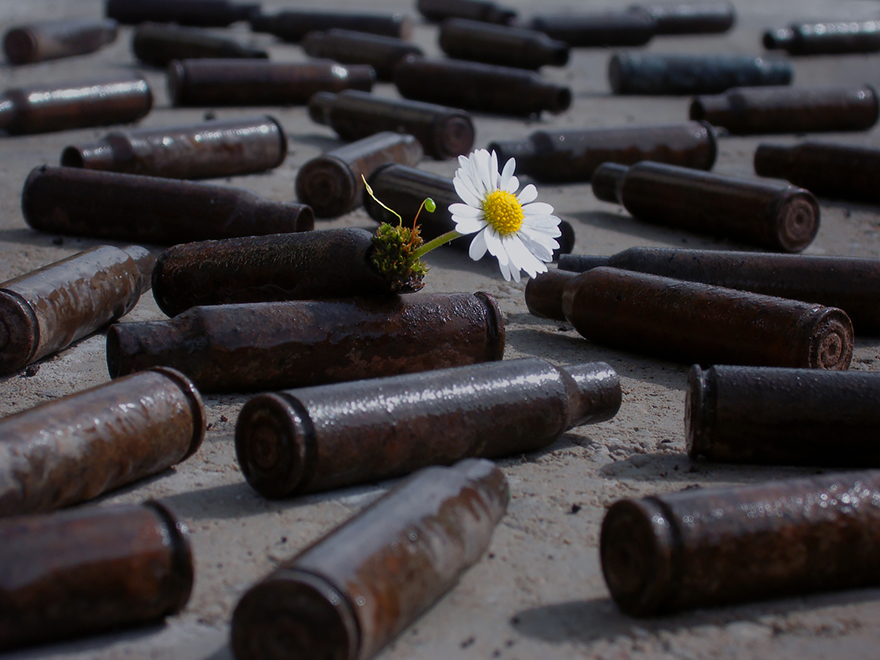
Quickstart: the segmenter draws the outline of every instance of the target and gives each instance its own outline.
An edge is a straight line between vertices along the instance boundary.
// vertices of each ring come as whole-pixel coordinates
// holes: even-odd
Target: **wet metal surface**
[[[28,25],[17,26],[8,30],[5,34],[3,43],[7,61],[16,65],[33,63],[91,53],[114,41],[117,37],[117,23],[111,20],[73,19],[74,20],[40,22]]]
[[[493,24],[480,21],[453,18],[443,22],[440,27],[439,44],[444,53],[452,58],[535,70],[547,65],[554,66],[564,66],[569,61],[569,47],[567,43],[552,39],[545,34],[536,30]]]
[[[397,65],[406,57],[418,57],[424,54],[421,48],[412,43],[396,37],[371,34],[354,30],[330,29],[325,32],[310,32],[303,38],[302,48],[310,57],[330,59],[345,64],[366,64],[373,67],[379,80],[391,81]]]

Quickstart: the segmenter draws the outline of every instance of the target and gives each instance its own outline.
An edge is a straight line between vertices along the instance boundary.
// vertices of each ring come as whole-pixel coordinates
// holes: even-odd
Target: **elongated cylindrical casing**
[[[656,24],[655,33],[659,35],[704,34],[721,33],[726,32],[733,27],[736,21],[736,12],[734,7],[730,2],[714,0],[680,3],[672,2],[663,2],[655,4],[649,4],[641,3],[631,6],[629,10],[647,12],[654,20]]]
[[[494,458],[537,450],[552,444],[560,435],[574,426],[608,420],[616,414],[621,402],[620,378],[606,363],[593,363],[557,368],[541,359],[508,360],[365,381],[348,382],[259,395],[244,405],[236,425],[236,454],[243,473],[251,486],[265,497],[278,498],[309,492],[331,489],[408,474],[427,465],[447,465],[467,457]]]
[[[207,305],[335,298],[390,294],[389,286],[377,273],[370,263],[373,235],[361,228],[341,228],[289,234],[241,238],[183,244],[168,249],[158,258],[152,276],[153,294],[159,308],[169,316],[174,316],[192,307]]]
[[[306,104],[316,92],[336,92],[350,88],[369,91],[376,78],[375,71],[368,65],[343,65],[327,60],[291,63],[249,59],[216,59],[205,58],[172,62],[168,69],[168,83],[169,93],[175,106],[242,106]]]
[[[724,488],[701,488],[614,503],[607,512],[602,527],[600,545],[603,573],[612,596],[622,611],[634,616],[645,616],[681,610],[880,584],[880,471],[854,471]]]
[[[309,206],[267,200],[245,190],[203,183],[68,167],[53,168],[42,166],[34,169],[27,178],[22,193],[22,211],[28,224],[39,231],[123,240],[133,240],[166,245],[203,240],[311,230],[314,226],[314,218]]]
[[[191,382],[178,371],[162,368],[142,372],[52,401],[4,418],[0,425],[0,517],[48,511],[94,498],[104,493],[159,472],[188,458],[199,448],[206,431],[205,411],[199,394]]]
[[[565,316],[582,336],[600,345],[687,362],[706,364],[736,364],[846,370],[852,360],[853,332],[850,318],[841,309],[699,283],[599,266],[572,279],[564,289],[562,307]]]
[[[567,284],[578,274],[567,270],[556,269],[541,273],[527,282],[524,293],[526,303],[530,313],[537,316],[562,321],[567,321],[562,306],[563,295]]]
[[[489,461],[469,458],[449,468],[431,467],[414,474],[382,498],[275,570],[241,597],[232,618],[232,648],[238,660],[280,660],[291,657],[365,660],[372,657],[437,601],[488,548],[494,528],[504,515],[509,498],[509,488],[503,473]]]
[[[37,85],[32,87],[8,89],[0,95],[0,128],[11,134],[30,134],[134,122],[148,114],[153,105],[153,95],[146,80],[137,76],[126,75],[118,77],[73,82],[58,86]]]
[[[159,622],[165,617],[179,612],[187,603],[193,586],[194,570],[187,526],[181,522],[163,505],[156,501],[139,505],[91,506],[45,515],[21,516],[0,520],[0,593],[2,597],[0,624],[0,649],[4,650],[125,627]]]
[[[504,346],[504,320],[494,298],[487,294],[449,293],[310,301],[303,301],[195,307],[167,321],[114,324],[107,333],[107,357],[109,372],[113,378],[153,366],[171,366],[188,375],[202,391],[246,391],[289,388],[437,369],[502,359]]]
[[[704,457],[711,461],[832,467],[880,467],[880,445],[877,441],[880,424],[880,374],[873,372],[840,372],[762,367],[714,366],[704,371],[695,364],[688,376],[685,423],[688,452],[692,459]]]
[[[4,48],[8,62],[16,65],[32,63],[92,53],[117,39],[117,25],[115,20],[74,19],[61,21],[49,21],[14,27],[8,30],[4,37]]]
[[[716,94],[735,87],[779,86],[790,84],[794,74],[791,65],[787,60],[777,57],[759,57],[748,55],[720,54],[667,54],[643,52],[614,53],[609,61],[608,74],[610,85],[614,94],[638,95],[663,95]]]
[[[0,284],[0,374],[12,373],[37,360],[70,345],[129,312],[136,305],[142,293],[149,289],[151,272],[156,259],[141,246],[131,246],[121,249],[110,246],[98,246]]]
[[[816,195],[842,199],[880,203],[880,148],[875,147],[807,141],[796,145],[759,144],[753,160],[757,175],[785,179],[796,185],[805,187]]]
[[[191,28],[159,23],[142,23],[136,27],[133,33],[131,45],[135,56],[142,62],[158,67],[166,67],[174,60],[208,58],[231,59],[229,58],[267,59],[269,54],[264,50],[243,44],[231,38],[218,35],[212,32],[197,28]]]
[[[439,22],[449,18],[463,18],[491,23],[504,24],[511,24],[517,16],[517,11],[486,0],[417,0],[416,9],[429,21]]]
[[[764,33],[763,44],[765,48],[785,50],[791,55],[841,54],[850,53],[868,53],[880,50],[880,20],[862,21],[846,21],[827,23],[815,23],[793,24],[785,28],[769,30]]]
[[[411,135],[391,132],[381,132],[330,151],[307,162],[298,170],[295,184],[297,197],[301,202],[309,205],[318,218],[335,218],[362,205],[364,193],[364,181],[379,167],[393,162],[408,166],[415,166],[422,158],[423,150],[418,140]]]
[[[138,24],[146,22],[175,23],[187,26],[212,27],[225,27],[235,22],[246,20],[261,9],[259,3],[233,3],[228,0],[106,0],[105,13],[108,18],[112,18],[123,24]]]
[[[524,116],[538,115],[544,110],[557,114],[567,110],[571,103],[572,93],[570,88],[543,79],[535,72],[503,66],[453,60],[431,60],[424,58],[410,58],[400,63],[395,71],[394,82],[401,95],[406,98],[433,103],[438,103],[464,109],[507,115]]]
[[[554,39],[567,43],[572,47],[585,48],[595,48],[621,46],[641,46],[647,44],[657,32],[657,23],[646,11],[609,11],[594,13],[564,13],[533,16],[529,24],[530,28],[544,33]]]
[[[411,134],[419,140],[426,154],[436,159],[448,159],[469,153],[473,146],[475,138],[474,123],[469,113],[459,109],[404,99],[390,99],[355,90],[347,90],[336,94],[319,92],[309,102],[309,115],[315,122],[331,126],[343,140],[352,141],[383,131],[393,131]]]
[[[302,41],[302,49],[312,57],[328,59],[345,64],[364,64],[372,66],[379,80],[391,81],[397,65],[406,57],[419,57],[424,55],[423,50],[416,45],[399,38],[341,29],[331,29],[325,32],[309,32]]]
[[[406,39],[411,36],[412,28],[411,20],[405,15],[400,13],[384,14],[310,10],[286,9],[271,15],[259,13],[252,16],[250,22],[253,31],[271,34],[285,41],[292,42],[300,42],[308,33],[338,28],[367,33]]]
[[[455,18],[444,21],[440,26],[439,44],[444,53],[453,58],[534,70],[546,65],[563,66],[569,62],[569,44],[552,39],[542,32],[528,29],[501,25],[472,20]]]
[[[65,166],[169,178],[190,179],[216,178],[260,172],[277,167],[284,161],[287,153],[287,139],[278,121],[270,116],[221,120],[181,126],[152,128],[112,132],[95,142],[67,147],[62,153],[60,165]]]
[[[711,126],[704,122],[683,122],[678,124],[600,128],[537,130],[525,139],[497,141],[489,144],[488,149],[496,152],[500,164],[515,157],[517,171],[528,175],[537,181],[552,183],[589,181],[597,168],[605,162],[632,165],[643,160],[660,162],[708,171],[715,163],[717,152],[717,139]]]
[[[575,255],[562,255],[559,260],[559,269],[578,272],[601,266],[607,266],[786,298],[842,308],[852,320],[856,333],[880,334],[880,259],[816,255],[771,254],[753,252],[634,247],[611,256]]]
[[[820,212],[818,202],[810,192],[781,181],[755,178],[735,177],[653,162],[642,162],[629,167],[615,164],[604,164],[595,171],[591,181],[594,194],[599,200],[619,202],[635,217],[643,221],[739,240],[771,250],[787,252],[800,252],[812,242],[819,230]]]
[[[376,170],[368,181],[376,197],[405,218],[414,218],[425,198],[430,197],[436,204],[436,210],[432,213],[421,212],[418,217],[421,236],[427,241],[440,236],[456,228],[448,208],[450,204],[463,202],[455,191],[452,179],[415,168],[396,164],[389,164]],[[370,217],[379,222],[397,223],[398,219],[377,203],[372,196],[364,194],[364,205]],[[570,253],[574,244],[574,230],[568,221],[561,220],[559,226],[562,235],[556,238],[559,245],[558,253]],[[449,243],[454,248],[465,251],[469,249],[472,236],[464,236]]]
[[[707,121],[713,125],[723,127],[733,134],[797,133],[808,132],[868,130],[876,124],[880,115],[880,98],[875,88],[869,85],[858,87],[776,87],[731,89],[725,94],[695,97],[690,105],[690,119]]]

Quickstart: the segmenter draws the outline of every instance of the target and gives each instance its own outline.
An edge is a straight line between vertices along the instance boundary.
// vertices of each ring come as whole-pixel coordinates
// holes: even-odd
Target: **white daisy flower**
[[[469,157],[459,156],[460,167],[453,178],[455,190],[464,203],[456,203],[448,206],[458,233],[464,235],[476,233],[470,245],[469,256],[478,261],[487,251],[497,258],[501,272],[506,280],[520,281],[520,269],[533,277],[548,270],[544,262],[552,262],[552,252],[560,247],[555,238],[562,234],[559,228],[560,219],[553,215],[553,207],[547,203],[535,202],[538,194],[534,185],[529,184],[516,194],[519,184],[518,179],[514,176],[515,160],[510,158],[499,175],[496,153],[481,149],[473,152]]]

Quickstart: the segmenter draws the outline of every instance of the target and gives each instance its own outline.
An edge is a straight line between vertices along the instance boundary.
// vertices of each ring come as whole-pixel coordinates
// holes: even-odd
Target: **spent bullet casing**
[[[511,67],[453,60],[431,60],[424,58],[410,58],[400,63],[395,71],[394,82],[400,94],[405,98],[490,113],[520,116],[538,115],[544,110],[557,114],[567,110],[572,101],[571,88],[544,80],[536,72]]]
[[[13,135],[68,130],[72,129],[135,122],[148,114],[152,108],[153,96],[147,81],[139,76],[124,76],[72,82],[59,86],[38,85],[31,87],[8,89],[0,95],[0,128]]]
[[[309,301],[278,302],[194,307],[167,321],[113,324],[107,334],[107,364],[112,378],[154,366],[171,366],[188,375],[202,392],[245,391],[288,388],[416,372],[502,359],[504,344],[504,320],[494,298],[487,294],[448,293]]]
[[[819,230],[820,212],[818,202],[810,192],[781,181],[723,175],[654,162],[641,162],[629,167],[608,162],[596,170],[591,180],[594,195],[600,200],[620,203],[635,217],[644,221],[742,241],[775,251],[800,252],[812,242]]]
[[[565,66],[569,59],[569,47],[567,43],[552,39],[545,34],[536,30],[500,25],[465,19],[448,19],[440,25],[439,44],[442,51],[448,56],[459,59],[526,69],[538,69],[545,65],[556,66]]]
[[[594,48],[618,46],[641,46],[647,44],[657,32],[657,23],[647,11],[624,10],[595,13],[564,13],[533,16],[529,24],[530,28],[546,34],[551,38],[579,48]]]
[[[157,473],[188,458],[199,448],[206,431],[205,411],[199,394],[187,378],[174,370],[162,368],[142,372],[52,401],[4,418],[0,426],[0,517],[48,511],[94,498],[104,493]]]
[[[575,255],[561,255],[558,269],[579,272],[604,266],[680,279],[825,305],[843,309],[852,320],[856,333],[880,334],[880,259],[836,256],[780,254],[750,252],[667,248],[633,247],[611,256]]]
[[[164,617],[180,612],[187,603],[193,586],[194,570],[187,526],[158,501],[137,505],[93,506],[48,514],[16,517],[0,520],[0,567],[0,593],[4,594],[0,608],[0,650],[139,625],[159,623]]]
[[[656,25],[655,33],[659,35],[703,34],[721,33],[726,32],[733,27],[736,21],[736,14],[734,6],[729,2],[709,0],[705,2],[639,4],[629,7],[630,11],[640,11],[648,13],[654,20]]]
[[[260,9],[259,3],[238,4],[223,0],[106,0],[105,15],[116,20],[120,23],[132,25],[148,22],[175,23],[186,26],[213,27],[226,27],[235,22],[247,20]]]
[[[733,89],[724,94],[694,97],[689,110],[691,119],[707,121],[713,125],[722,127],[732,134],[795,133],[807,132],[867,130],[875,125],[880,115],[880,98],[876,89],[868,84],[860,87],[789,87],[783,86]]]
[[[327,385],[259,395],[246,402],[237,421],[235,439],[237,460],[248,483],[264,497],[278,498],[404,475],[429,465],[448,465],[467,457],[495,458],[546,448],[571,427],[612,419],[620,407],[621,393],[618,374],[605,363],[592,363],[560,368],[535,358],[502,361],[371,380]]]
[[[248,191],[204,183],[69,167],[52,168],[40,165],[29,174],[22,191],[22,211],[27,224],[38,231],[170,245],[195,241],[311,230],[314,226],[314,218],[309,206],[266,200]]]
[[[335,218],[361,206],[365,189],[364,182],[377,168],[389,163],[397,163],[413,167],[422,159],[423,151],[420,142],[412,135],[390,132],[381,132],[325,153],[305,163],[297,172],[295,187],[298,200],[309,205],[318,218]]]
[[[760,144],[755,152],[754,161],[755,172],[761,176],[785,179],[796,185],[805,187],[817,195],[850,200],[880,203],[880,148],[867,146],[836,144],[808,141],[797,145],[788,146],[769,144]]]
[[[549,270],[529,279],[524,290],[525,301],[530,313],[536,316],[561,321],[567,321],[562,306],[563,294],[568,283],[575,277],[576,273],[559,268],[555,270]]]
[[[349,88],[369,91],[376,79],[375,71],[368,65],[344,65],[327,60],[294,63],[259,60],[202,58],[190,60],[174,61],[169,65],[167,78],[170,97],[175,106],[237,106],[306,104],[316,92],[337,92]]]
[[[782,86],[791,84],[793,76],[791,64],[783,58],[728,54],[685,54],[633,53],[614,53],[609,60],[608,71],[609,83],[614,94],[637,95],[663,95],[716,94],[735,87]]]
[[[9,28],[4,37],[4,48],[7,59],[11,64],[18,65],[46,61],[91,53],[116,40],[118,31],[116,22],[112,20],[74,19],[59,21],[46,21]]]
[[[864,22],[848,21],[825,23],[813,23],[793,24],[788,27],[765,31],[763,38],[764,48],[785,50],[791,55],[839,54],[852,53],[868,53],[880,50],[880,21],[873,20]]]
[[[341,29],[331,29],[324,32],[310,32],[303,38],[302,47],[305,52],[312,57],[328,59],[345,64],[364,64],[372,66],[379,80],[392,81],[395,67],[406,57],[420,57],[424,55],[423,51],[416,45],[399,38]]]
[[[282,127],[272,116],[219,120],[181,126],[134,129],[129,131],[114,131],[95,142],[69,146],[62,151],[61,162],[63,166],[167,178],[190,179],[218,178],[260,172],[275,168],[283,162],[287,154],[287,140]]]
[[[377,272],[370,262],[373,249],[372,234],[361,228],[340,228],[296,233],[189,243],[168,248],[157,260],[152,276],[153,295],[159,308],[169,316],[174,316],[192,307],[207,305],[335,298],[355,296],[384,295],[391,293],[388,283]]]
[[[562,305],[564,315],[580,334],[592,342],[609,347],[690,363],[711,364],[736,364],[846,370],[851,362],[853,349],[853,329],[849,318],[841,309],[715,286],[600,266],[580,274],[565,286]]]
[[[429,21],[439,22],[451,18],[462,18],[497,24],[511,24],[517,16],[517,11],[486,0],[417,0],[416,9]]]
[[[130,311],[150,285],[150,276],[155,260],[149,252],[140,246],[130,246],[122,249],[110,246],[98,246],[0,284],[0,374],[12,373],[39,359],[70,345]]]
[[[665,125],[600,128],[541,130],[535,131],[525,139],[497,141],[489,144],[488,149],[497,153],[499,162],[505,162],[510,158],[516,158],[517,171],[528,175],[539,182],[557,183],[589,181],[597,168],[606,162],[630,165],[646,160],[710,171],[714,164],[717,153],[717,140],[713,129],[708,123],[684,122]]]
[[[325,31],[336,28],[405,39],[409,39],[412,31],[411,21],[406,15],[398,13],[388,14],[285,9],[273,15],[258,13],[250,18],[251,29],[255,32],[268,33],[288,42],[301,42],[309,32]]]
[[[470,114],[460,109],[403,99],[390,99],[355,90],[347,90],[337,94],[321,92],[314,95],[309,102],[309,114],[313,121],[330,126],[343,140],[352,141],[383,131],[393,131],[411,134],[419,140],[426,154],[436,159],[448,159],[471,152],[475,138],[475,128]]]
[[[455,229],[455,224],[448,209],[450,204],[463,202],[454,188],[452,179],[405,165],[389,164],[377,169],[367,181],[378,199],[405,218],[415,218],[424,200],[429,197],[434,200],[437,209],[432,213],[422,213],[418,215],[421,235],[426,242]],[[398,223],[398,219],[366,192],[363,199],[365,208],[370,217],[378,222]],[[562,219],[558,225],[562,235],[556,238],[559,248],[554,254],[571,252],[574,244],[574,231],[570,223]],[[450,246],[463,251],[468,251],[472,236],[464,236],[449,242]]]
[[[174,60],[209,58],[227,59],[232,58],[269,59],[266,51],[243,44],[233,39],[215,34],[206,30],[159,23],[142,23],[134,29],[131,45],[133,53],[140,61],[158,67],[166,67]]]
[[[614,503],[607,512],[601,530],[600,551],[604,578],[616,603],[626,614],[641,616],[838,589],[862,587],[880,584],[880,471],[856,471],[724,488],[701,488]]]
[[[877,441],[880,424],[880,374],[873,372],[841,372],[763,367],[714,366],[704,371],[695,365],[688,375],[685,424],[688,453],[693,460],[703,456],[710,461],[831,467],[880,467],[880,446]]]
[[[370,659],[438,600],[488,548],[495,527],[504,515],[509,499],[509,488],[503,473],[489,461],[469,458],[449,468],[431,467],[414,474],[376,502],[278,568],[245,593],[232,616],[231,644],[237,660],[281,660],[288,657]]]

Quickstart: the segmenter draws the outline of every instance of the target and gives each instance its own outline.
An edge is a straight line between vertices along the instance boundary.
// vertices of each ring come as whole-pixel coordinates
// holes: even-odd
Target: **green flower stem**
[[[424,244],[412,254],[415,258],[419,258],[436,248],[464,235],[454,230],[452,230]]]

